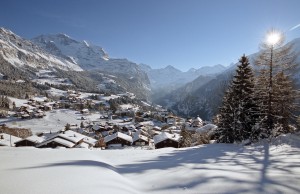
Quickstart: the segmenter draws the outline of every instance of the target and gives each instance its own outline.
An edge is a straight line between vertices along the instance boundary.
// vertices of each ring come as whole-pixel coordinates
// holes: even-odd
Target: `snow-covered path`
[[[24,148],[0,148],[0,185],[1,193],[76,193],[185,193],[300,193],[300,149],[298,144],[289,145],[283,144],[268,146],[266,144],[253,147],[244,147],[236,145],[215,144],[183,149],[168,148],[156,150],[124,149],[120,150],[96,150],[74,149],[46,149]],[[300,142],[298,137],[293,137],[295,142]]]

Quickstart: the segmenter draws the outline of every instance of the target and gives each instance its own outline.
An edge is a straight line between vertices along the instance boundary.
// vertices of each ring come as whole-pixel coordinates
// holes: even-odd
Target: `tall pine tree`
[[[228,91],[227,91],[223,100],[223,105],[220,109],[220,120],[218,132],[219,140],[217,141],[227,143],[240,142],[247,139],[253,139],[253,128],[257,122],[258,114],[258,108],[256,105],[256,101],[254,97],[254,76],[248,59],[244,54],[239,61],[240,63],[237,67],[236,73],[230,86]]]
[[[277,102],[280,102],[283,94],[283,90],[289,90],[290,93],[293,87],[286,85],[287,88],[283,88],[278,81],[280,79],[287,79],[286,74],[292,71],[296,65],[295,60],[296,56],[293,50],[293,45],[289,44],[283,45],[284,41],[284,35],[276,30],[272,29],[267,34],[266,41],[261,44],[261,50],[257,57],[255,62],[260,68],[260,74],[257,80],[256,95],[258,99],[260,99],[259,103],[261,115],[261,122],[260,126],[261,130],[260,135],[263,138],[269,137],[273,132],[275,125],[280,125],[289,120],[291,115],[289,115],[287,120],[282,120],[279,122],[278,118],[282,118],[280,111],[278,111],[279,106]],[[290,102],[289,106],[293,106],[292,100],[286,100]],[[283,124],[286,128],[287,123]]]

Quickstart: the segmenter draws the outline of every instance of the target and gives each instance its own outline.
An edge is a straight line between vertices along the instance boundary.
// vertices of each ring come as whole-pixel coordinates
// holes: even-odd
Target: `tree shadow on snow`
[[[245,147],[229,144],[220,144],[216,145],[204,145],[200,147],[187,149],[179,149],[169,153],[160,156],[154,160],[144,160],[139,163],[122,165],[117,167],[119,173],[123,174],[138,173],[142,173],[148,170],[158,169],[162,170],[174,168],[177,170],[182,168],[183,176],[185,172],[183,168],[192,168],[193,177],[183,181],[174,181],[174,184],[162,187],[157,187],[153,190],[167,190],[177,188],[191,188],[204,186],[213,182],[219,182],[223,185],[229,184],[230,185],[235,184],[238,186],[225,189],[222,193],[239,193],[243,192],[260,193],[281,193],[285,192],[294,193],[300,193],[298,186],[300,179],[300,175],[293,171],[293,168],[300,168],[299,159],[292,164],[286,165],[281,160],[277,160],[276,155],[270,157],[269,148],[268,144],[258,147]],[[293,154],[289,152],[280,157],[288,157]],[[273,171],[276,171],[276,177],[269,176],[269,174],[275,174]],[[235,173],[235,176],[228,176],[227,173]],[[172,179],[180,180],[180,178],[172,177]],[[292,180],[286,180],[286,177],[292,178]],[[207,191],[198,191],[201,193],[207,193]],[[252,178],[254,176],[259,178]]]

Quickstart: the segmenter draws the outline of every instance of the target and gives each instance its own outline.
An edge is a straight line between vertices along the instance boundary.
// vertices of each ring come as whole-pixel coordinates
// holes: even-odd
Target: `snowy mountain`
[[[84,90],[95,90],[97,85],[101,89],[123,92],[126,91],[136,93],[137,97],[147,99],[150,91],[150,83],[146,73],[141,70],[140,66],[125,59],[109,59],[108,54],[100,47],[89,44],[85,41],[80,42],[72,39],[68,36],[64,34],[50,35],[42,35],[35,38],[31,41],[25,39],[4,28],[0,28],[0,62],[1,66],[0,73],[6,76],[13,72],[15,78],[30,80],[38,78],[39,71],[44,70],[51,71],[61,78],[67,78],[71,84]],[[67,71],[65,73],[60,71]],[[112,81],[107,82],[108,79]]]
[[[54,67],[66,70],[72,69],[71,70],[81,71],[82,69],[76,64],[70,62],[48,53],[31,42],[15,34],[9,30],[0,27],[0,57],[7,61],[11,64],[17,67],[22,67],[27,66],[40,69],[43,68],[50,68]]]
[[[109,58],[108,54],[101,47],[91,44],[86,41],[81,42],[73,39],[67,35],[63,34],[57,34],[55,35],[41,35],[37,37],[32,39],[35,44],[41,47],[48,52],[52,54],[60,57],[64,59],[69,62],[79,66],[84,70],[91,71],[99,71],[108,73],[116,76],[125,82],[119,85],[124,85],[130,92],[139,93],[143,98],[147,98],[150,92],[150,83],[146,73],[141,69],[139,65],[126,59],[115,59]]]
[[[139,75],[143,73],[138,65],[126,59],[113,59],[109,58],[108,54],[101,47],[91,44],[86,41],[78,41],[73,39],[65,34],[57,34],[55,35],[41,35],[37,37],[32,39],[32,42],[39,46],[48,52],[52,54],[60,57],[70,62],[79,66],[85,70],[93,70],[95,69],[103,71],[110,72],[126,74],[130,74],[134,76],[134,74]]]

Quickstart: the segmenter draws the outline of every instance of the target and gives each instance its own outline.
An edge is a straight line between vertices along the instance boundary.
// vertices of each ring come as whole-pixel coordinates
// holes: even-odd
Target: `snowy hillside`
[[[82,70],[78,65],[48,53],[31,42],[20,37],[9,30],[0,27],[0,57],[7,61],[11,64],[17,67],[24,67],[29,66],[35,68],[43,68],[48,69],[54,67],[62,69],[67,70],[71,69],[76,71],[80,71]]]
[[[75,149],[47,149],[25,148],[0,148],[1,161],[0,170],[1,181],[0,185],[1,193],[11,194],[16,193],[46,194],[55,193],[116,193],[120,194],[129,193],[155,193],[159,194],[180,193],[299,193],[300,171],[300,153],[299,136],[289,135],[277,139],[275,145],[261,144],[251,147],[246,147],[230,144],[213,144],[181,149],[169,148],[154,150],[126,149],[120,150],[97,150]]]

